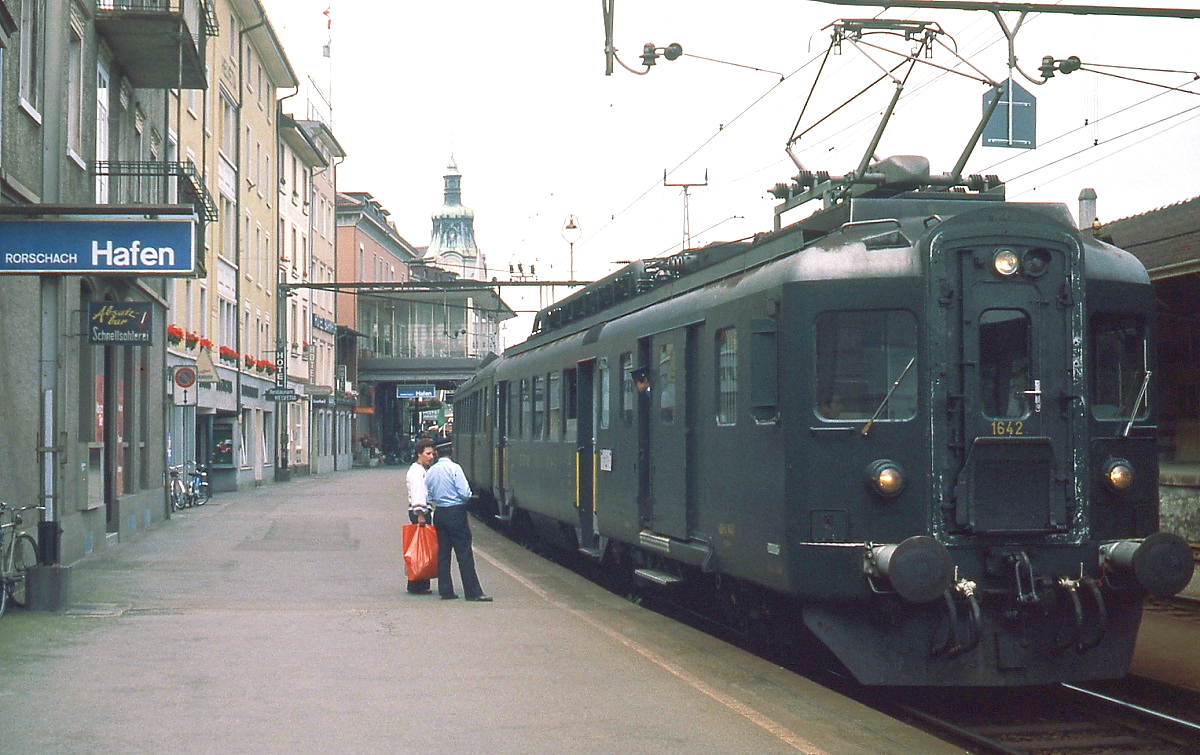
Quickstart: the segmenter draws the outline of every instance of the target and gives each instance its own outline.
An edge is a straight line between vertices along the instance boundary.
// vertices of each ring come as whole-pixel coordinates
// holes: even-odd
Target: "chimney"
[[[1096,225],[1097,219],[1097,195],[1094,189],[1090,188],[1085,188],[1080,193],[1078,199],[1079,203],[1078,208],[1078,226],[1079,230],[1090,230]]]

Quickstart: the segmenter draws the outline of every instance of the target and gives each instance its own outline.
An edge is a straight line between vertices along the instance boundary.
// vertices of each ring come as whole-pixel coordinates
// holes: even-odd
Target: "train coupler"
[[[1012,567],[1014,593],[1018,606],[1034,606],[1040,602],[1040,597],[1037,591],[1036,582],[1031,561],[1025,551],[1008,556],[1007,560]]]

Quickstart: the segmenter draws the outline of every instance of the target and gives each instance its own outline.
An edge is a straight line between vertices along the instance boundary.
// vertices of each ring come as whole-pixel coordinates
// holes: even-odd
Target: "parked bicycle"
[[[169,481],[169,493],[172,510],[179,510],[190,507],[203,505],[211,499],[211,488],[207,466],[196,465],[195,469],[186,473],[187,481],[184,480],[184,465],[168,465]]]
[[[28,606],[26,586],[26,572],[38,564],[38,550],[36,542],[32,536],[19,530],[22,521],[21,512],[33,510],[44,510],[43,506],[13,507],[0,500],[0,616],[2,616],[10,599],[17,606],[24,608]]]

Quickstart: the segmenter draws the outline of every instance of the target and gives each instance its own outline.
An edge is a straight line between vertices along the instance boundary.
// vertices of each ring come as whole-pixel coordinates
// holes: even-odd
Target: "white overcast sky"
[[[504,279],[510,262],[536,263],[540,279],[568,279],[568,245],[560,233],[566,216],[577,215],[584,234],[575,247],[576,279],[594,279],[615,270],[615,261],[654,256],[679,248],[684,219],[682,190],[662,185],[664,168],[671,184],[708,182],[690,190],[690,227],[694,244],[745,237],[771,228],[775,201],[766,190],[797,172],[782,150],[801,112],[830,36],[825,27],[839,18],[883,17],[937,22],[974,66],[996,80],[1008,76],[1006,44],[990,13],[863,8],[800,0],[622,0],[616,3],[614,40],[621,60],[639,71],[642,45],[679,43],[689,55],[636,76],[619,67],[605,77],[601,4],[595,0],[438,0],[262,0],[300,79],[312,78],[333,102],[332,127],[348,156],[339,171],[339,189],[371,192],[390,212],[400,233],[417,247],[428,244],[432,214],[442,203],[443,173],[452,153],[463,174],[463,202],[475,211],[477,240],[495,274]],[[1200,96],[1080,71],[1039,86],[1015,76],[1038,100],[1038,150],[975,148],[966,172],[1000,175],[1012,200],[1063,202],[1075,213],[1081,188],[1097,190],[1101,220],[1114,220],[1200,195]],[[1019,67],[1035,77],[1043,55],[1145,69],[1200,70],[1200,20],[1030,14],[1015,39]],[[926,154],[935,174],[950,170],[980,114],[984,85],[930,68],[917,70],[876,154]],[[858,163],[892,87],[882,84],[804,137],[796,149],[806,168],[842,175]],[[806,128],[875,78],[879,69],[847,45],[827,66],[801,127]],[[1122,75],[1200,92],[1196,74],[1110,69]],[[312,96],[306,86],[284,109],[302,116]],[[1164,0],[1162,6],[1197,9],[1197,0]],[[768,73],[697,59],[690,54],[765,69]],[[939,50],[932,62],[953,67],[956,59]],[[1092,4],[1158,7],[1146,0]],[[331,58],[322,57],[322,46],[331,40]],[[525,325],[507,339],[524,338]]]

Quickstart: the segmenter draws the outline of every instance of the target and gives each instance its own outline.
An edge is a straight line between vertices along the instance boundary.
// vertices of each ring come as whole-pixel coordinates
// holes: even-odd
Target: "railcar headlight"
[[[867,480],[872,490],[879,495],[885,497],[894,497],[902,491],[906,483],[906,478],[900,466],[894,461],[883,459],[874,462],[869,465],[866,471]]]
[[[1108,462],[1105,469],[1105,481],[1114,491],[1123,491],[1128,489],[1132,484],[1134,480],[1134,473],[1131,464],[1127,461],[1123,459],[1116,459]]]
[[[1043,248],[1033,248],[1024,255],[1022,265],[1026,275],[1032,278],[1036,278],[1042,276],[1047,270],[1051,261],[1051,255],[1049,251]]]
[[[993,265],[995,272],[1002,277],[1006,277],[1014,275],[1019,270],[1019,258],[1015,251],[1005,248],[997,251],[994,256]]]

